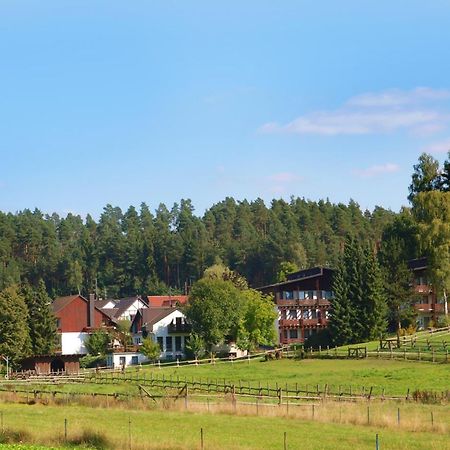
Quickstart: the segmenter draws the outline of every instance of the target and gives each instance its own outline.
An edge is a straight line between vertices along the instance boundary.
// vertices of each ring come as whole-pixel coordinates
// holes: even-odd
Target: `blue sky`
[[[405,205],[412,167],[423,150],[443,161],[450,146],[450,27],[450,3],[446,1],[333,1],[203,1],[20,1],[3,0],[0,5],[0,211],[13,211],[37,207],[46,212],[99,215],[107,202],[125,208],[145,201],[153,210],[161,202],[170,205],[182,198],[191,198],[198,214],[229,195],[239,199],[305,197],[314,200],[327,197],[334,202],[347,202],[352,197],[365,209],[379,205],[396,210]]]

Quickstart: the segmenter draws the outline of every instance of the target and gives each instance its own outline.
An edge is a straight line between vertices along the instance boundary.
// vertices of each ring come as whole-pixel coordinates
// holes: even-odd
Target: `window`
[[[159,346],[161,351],[163,351],[163,337],[157,337],[157,342]]]
[[[296,329],[290,329],[289,332],[289,338],[292,339],[297,339],[298,337],[298,330]]]
[[[290,319],[297,319],[297,310],[290,310],[289,313]]]
[[[138,365],[138,356],[132,356],[131,363],[133,365]]]
[[[176,320],[176,325],[177,327],[181,327],[182,323],[182,319],[181,317],[177,317]]]
[[[167,336],[166,339],[166,350],[167,352],[171,352],[173,351],[172,336]]]
[[[59,329],[61,328],[61,320],[62,319],[58,318],[56,320],[56,328]]]
[[[181,336],[175,336],[175,351],[181,351],[182,349],[182,345]]]
[[[126,357],[122,356],[119,358],[119,362],[120,366],[124,367],[126,364]]]

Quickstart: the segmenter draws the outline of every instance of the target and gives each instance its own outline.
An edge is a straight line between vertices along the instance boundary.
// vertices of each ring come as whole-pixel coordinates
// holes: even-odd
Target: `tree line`
[[[253,288],[274,282],[283,263],[289,262],[299,268],[321,265],[335,267],[347,235],[352,234],[362,242],[379,242],[384,229],[397,217],[392,211],[377,207],[372,211],[362,211],[358,204],[351,200],[347,205],[293,198],[289,201],[274,200],[267,206],[261,198],[251,202],[227,198],[206,210],[202,217],[196,216],[191,200],[183,200],[169,209],[161,203],[153,214],[144,202],[138,210],[132,206],[124,212],[119,208],[107,204],[97,222],[89,215],[84,219],[73,213],[61,218],[58,214],[45,215],[39,210],[26,210],[15,213],[0,213],[0,289],[24,282],[36,287],[42,279],[51,297],[80,293],[86,295],[94,291],[101,297],[117,297],[182,292],[196,280],[200,279],[205,269],[219,262],[242,274]]]

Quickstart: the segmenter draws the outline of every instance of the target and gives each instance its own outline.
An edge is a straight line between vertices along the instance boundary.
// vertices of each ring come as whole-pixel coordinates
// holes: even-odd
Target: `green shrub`
[[[106,365],[106,358],[103,356],[95,356],[87,355],[80,358],[80,367],[82,368],[86,368],[105,367]]]

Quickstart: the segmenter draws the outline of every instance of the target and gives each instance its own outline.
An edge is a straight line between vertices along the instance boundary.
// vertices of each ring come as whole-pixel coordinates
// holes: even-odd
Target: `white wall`
[[[142,300],[136,299],[129,307],[126,311],[123,312],[121,316],[116,319],[123,320],[129,320],[131,321],[136,314],[138,310],[143,308],[147,308],[147,306]]]
[[[168,325],[175,322],[176,318],[180,318],[185,319],[185,315],[181,311],[175,310],[153,325],[153,332],[156,342],[158,337],[163,337],[163,350],[160,356],[161,359],[171,359],[184,358],[185,354],[184,352],[185,348],[185,335],[178,333],[168,333]],[[181,336],[181,351],[175,351],[175,336]],[[166,339],[168,336],[172,336],[172,351],[168,351],[166,345]]]
[[[61,334],[61,349],[63,355],[78,354],[87,354],[88,352],[85,346],[85,343],[89,336],[89,333],[83,332],[65,332]]]
[[[185,319],[185,315],[180,311],[175,309],[158,322],[154,324],[152,330],[148,330],[149,333],[153,333],[155,342],[158,342],[158,338],[162,338],[163,342],[163,350],[160,355],[160,359],[171,359],[175,360],[178,358],[180,359],[185,357],[185,340],[186,334],[178,333],[168,333],[168,325],[175,322],[176,318],[180,318]],[[133,342],[138,345],[142,343],[142,333],[137,333],[133,335]],[[175,351],[175,336],[181,336],[181,351]],[[167,337],[172,337],[172,351],[167,351],[166,340]]]
[[[121,357],[125,362],[125,366],[133,365],[133,359],[136,360],[137,358],[137,365],[148,361],[148,359],[142,354],[138,352],[122,352],[120,353],[113,353],[107,355],[107,366],[114,368],[122,368],[122,362]]]

